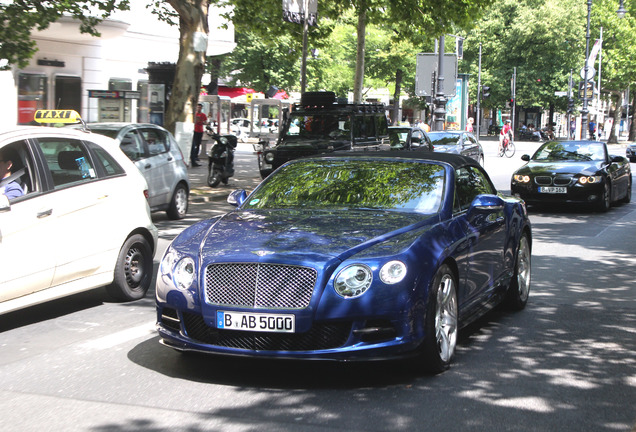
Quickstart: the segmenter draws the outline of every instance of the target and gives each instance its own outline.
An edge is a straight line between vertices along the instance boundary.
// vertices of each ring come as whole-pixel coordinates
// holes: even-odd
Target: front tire
[[[601,212],[606,212],[610,209],[611,205],[611,186],[608,180],[606,179],[603,187],[603,191],[599,201],[597,204],[597,210]]]
[[[183,219],[186,216],[188,208],[188,196],[189,196],[187,188],[182,184],[178,184],[174,192],[169,208],[166,212],[168,217],[173,220]]]
[[[108,293],[114,298],[121,301],[129,301],[141,299],[145,296],[150,286],[152,275],[153,261],[152,250],[148,242],[144,236],[140,234],[136,234],[128,238],[120,250],[114,272],[114,279],[112,284],[107,287]]]
[[[443,264],[436,273],[429,293],[425,321],[426,338],[422,346],[422,357],[425,369],[433,373],[439,373],[448,369],[455,353],[458,330],[458,307],[456,289],[456,277],[448,265]]]
[[[221,174],[218,170],[214,170],[209,174],[208,179],[208,185],[211,187],[217,187],[220,183],[222,179],[222,175]]]
[[[523,234],[520,238],[515,261],[515,268],[511,283],[508,289],[506,297],[506,302],[508,307],[513,310],[521,310],[525,308],[529,297],[531,277],[531,252],[529,240],[527,234]]]
[[[513,142],[511,140],[506,147],[505,152],[506,157],[511,158],[515,153],[515,146]]]
[[[621,200],[622,203],[627,204],[631,202],[632,188],[632,182],[631,173],[628,179],[628,184],[625,197]]]

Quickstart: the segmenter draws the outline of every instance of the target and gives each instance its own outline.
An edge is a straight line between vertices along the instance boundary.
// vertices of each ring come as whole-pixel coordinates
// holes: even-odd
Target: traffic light
[[[574,99],[569,97],[568,102],[567,114],[572,114],[574,111]]]
[[[488,86],[483,86],[482,84],[482,98],[485,99],[489,97],[490,95],[490,87]]]

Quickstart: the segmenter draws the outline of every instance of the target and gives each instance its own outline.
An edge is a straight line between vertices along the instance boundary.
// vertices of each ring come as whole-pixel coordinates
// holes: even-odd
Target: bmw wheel
[[[437,271],[430,289],[425,322],[426,338],[423,345],[422,357],[425,362],[425,368],[434,373],[438,373],[448,369],[455,352],[458,330],[458,307],[456,289],[456,278],[448,265],[444,264]]]
[[[176,220],[181,219],[185,217],[188,209],[188,196],[189,196],[187,188],[183,184],[179,184],[174,191],[170,205],[166,213],[170,219]]]
[[[529,240],[527,234],[523,234],[520,238],[516,256],[514,273],[507,293],[506,302],[510,309],[517,310],[522,310],[526,305],[529,296],[531,277],[531,252]]]
[[[625,197],[620,201],[623,201],[621,202],[626,204],[631,202],[632,188],[632,181],[631,174],[630,172],[628,180],[628,184]]]
[[[152,251],[148,242],[144,236],[140,234],[136,234],[128,238],[120,250],[114,272],[114,279],[112,284],[107,287],[107,290],[111,296],[120,301],[129,301],[141,299],[145,296],[150,286],[152,276],[153,260]]]
[[[607,178],[604,183],[602,194],[597,204],[597,210],[601,212],[605,212],[609,210],[611,206],[611,186]]]

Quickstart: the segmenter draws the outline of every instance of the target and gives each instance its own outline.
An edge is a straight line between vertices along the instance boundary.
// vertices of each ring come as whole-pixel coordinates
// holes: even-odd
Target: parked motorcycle
[[[238,141],[236,136],[232,135],[219,135],[208,129],[207,133],[210,138],[215,141],[209,153],[208,166],[208,177],[207,182],[210,187],[216,187],[222,182],[226,185],[230,177],[234,176],[234,152],[237,146]]]

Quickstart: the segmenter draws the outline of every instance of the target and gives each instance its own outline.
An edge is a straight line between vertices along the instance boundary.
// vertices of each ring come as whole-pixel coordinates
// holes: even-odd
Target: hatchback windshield
[[[588,161],[605,160],[605,149],[602,143],[584,142],[548,142],[538,149],[532,159],[536,161]]]
[[[268,209],[285,208],[322,209],[379,209],[430,214],[438,212],[441,204],[444,188],[444,168],[440,165],[428,163],[379,160],[341,160],[326,159],[301,161],[289,164],[267,180],[250,196],[250,200],[244,204],[243,209]]]

